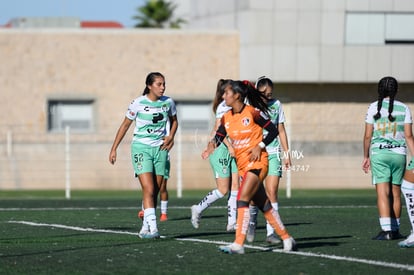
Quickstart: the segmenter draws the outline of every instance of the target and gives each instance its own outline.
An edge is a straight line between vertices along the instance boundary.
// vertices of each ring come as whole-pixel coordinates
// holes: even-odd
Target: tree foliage
[[[138,14],[132,18],[139,22],[134,26],[137,28],[180,28],[181,24],[187,22],[183,19],[179,18],[175,19],[174,16],[174,12],[177,6],[170,2],[162,0],[147,0],[145,5],[137,8]]]

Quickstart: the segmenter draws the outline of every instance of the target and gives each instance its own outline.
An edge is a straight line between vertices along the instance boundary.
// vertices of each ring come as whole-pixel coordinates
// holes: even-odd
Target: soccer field
[[[220,253],[218,245],[233,242],[234,233],[226,233],[226,202],[224,198],[203,213],[199,229],[194,229],[190,222],[190,206],[200,200],[206,192],[202,191],[183,192],[183,198],[178,199],[170,191],[169,220],[158,224],[162,238],[155,240],[142,240],[137,236],[141,223],[136,214],[141,204],[139,191],[73,191],[71,200],[65,200],[63,191],[0,192],[0,274],[191,274],[381,274],[414,274],[414,249],[404,249],[397,246],[398,241],[376,241],[370,240],[380,229],[378,224],[375,191],[371,190],[294,190],[290,199],[280,197],[280,211],[282,219],[297,243],[298,251],[284,252],[281,245],[272,246],[265,242],[265,226],[263,215],[259,215],[259,225],[255,240],[252,244],[246,243],[245,255],[231,255]],[[404,206],[401,221],[401,234],[408,235],[410,228],[406,211]]]

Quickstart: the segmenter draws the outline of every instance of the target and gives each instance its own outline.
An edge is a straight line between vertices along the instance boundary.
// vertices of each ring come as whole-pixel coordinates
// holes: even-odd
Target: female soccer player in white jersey
[[[142,188],[143,194],[144,218],[142,227],[139,233],[140,238],[159,238],[155,212],[155,202],[164,176],[168,153],[167,148],[173,141],[178,125],[175,103],[171,98],[164,96],[165,88],[165,78],[160,72],[151,72],[146,78],[143,95],[133,100],[129,106],[124,119],[116,134],[109,156],[110,163],[115,164],[117,155],[116,150],[134,120],[135,120],[135,126],[131,149],[132,162],[135,173],[139,179]],[[171,122],[170,134],[166,137],[166,124],[169,119]]]
[[[167,160],[165,168],[165,172],[163,180],[159,190],[160,200],[160,221],[163,222],[168,220],[168,214],[167,216],[168,206],[168,202],[169,196],[167,187],[167,183],[170,176],[171,161],[170,160],[170,155],[168,152],[167,159]],[[171,124],[169,120],[167,120],[166,127],[165,131],[166,131],[165,135],[169,137],[170,127]],[[142,203],[141,209],[138,213],[138,216],[142,221],[144,217],[144,207]],[[167,145],[166,145],[164,149],[166,149],[169,153],[175,143],[172,142]]]
[[[404,240],[397,244],[401,247],[414,247],[414,156],[409,163],[406,169],[401,187],[401,190],[405,199],[407,212],[411,228],[411,234]],[[411,146],[407,139],[407,144],[410,149],[410,152],[413,152],[412,149],[414,150],[414,141],[411,137]]]
[[[227,231],[235,231],[237,211],[237,206],[236,202],[239,185],[239,179],[237,166],[233,157],[234,151],[229,142],[225,139],[223,143],[219,145],[214,152],[214,153],[209,156],[209,161],[213,171],[216,180],[217,188],[211,190],[198,204],[191,206],[191,222],[194,228],[198,228],[200,221],[202,212],[219,199],[225,196],[230,190],[230,194],[227,205],[228,211],[228,220],[226,228]],[[213,111],[216,117],[215,124],[212,133],[213,137],[221,121],[222,116],[232,108],[228,107],[222,99],[225,87],[230,85],[231,80],[220,79],[218,82],[215,97],[213,101]]]
[[[257,90],[263,94],[268,106],[270,119],[278,128],[279,136],[266,146],[266,150],[268,154],[269,164],[269,169],[264,183],[265,185],[267,195],[273,207],[277,212],[279,208],[278,201],[278,192],[279,182],[282,175],[283,166],[282,165],[282,158],[284,163],[284,168],[287,169],[291,166],[291,161],[289,151],[288,139],[284,125],[285,118],[281,102],[279,100],[272,98],[273,86],[273,82],[268,78],[262,77],[257,80],[256,85]],[[246,238],[247,242],[253,242],[255,236],[255,232],[257,224],[258,207],[254,205],[250,205],[250,219],[249,226]],[[273,244],[280,243],[280,240],[275,233],[273,228],[268,222],[266,225],[267,232],[266,237],[266,242]],[[281,147],[286,154],[281,155]],[[267,135],[267,131],[264,130],[264,135]]]
[[[389,240],[402,238],[399,232],[399,228],[401,212],[401,185],[406,163],[406,151],[408,139],[412,138],[412,119],[410,110],[405,104],[395,99],[398,89],[398,83],[396,79],[388,76],[381,79],[378,85],[378,100],[372,103],[369,107],[366,115],[365,124],[365,132],[363,142],[363,148],[364,158],[362,164],[362,168],[366,174],[371,168],[372,178],[372,182],[375,186],[377,195],[377,205],[379,213],[379,221],[381,230],[372,240]]]

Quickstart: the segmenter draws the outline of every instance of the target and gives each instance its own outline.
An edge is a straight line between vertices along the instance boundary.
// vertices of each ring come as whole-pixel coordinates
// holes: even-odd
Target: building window
[[[353,12],[351,13],[347,13],[346,20],[345,43],[351,45],[364,45],[375,44],[379,45],[390,44],[409,44],[414,43],[414,13],[363,13]]]
[[[346,44],[360,44],[364,45],[369,44],[384,44],[384,14],[360,13],[348,13],[346,17]]]
[[[414,14],[387,14],[386,17],[385,41],[386,44],[393,43],[402,43],[400,44],[409,43],[414,43]]]
[[[66,126],[69,126],[71,130],[79,132],[88,132],[93,131],[94,123],[93,100],[48,100],[48,130],[51,132],[61,132],[65,130]]]
[[[185,133],[192,133],[196,132],[201,133],[208,133],[211,131],[212,115],[211,102],[177,102],[177,113],[179,121],[179,126],[181,130]]]

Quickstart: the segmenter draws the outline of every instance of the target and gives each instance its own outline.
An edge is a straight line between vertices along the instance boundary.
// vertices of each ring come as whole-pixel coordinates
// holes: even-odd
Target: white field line
[[[39,223],[24,221],[8,221],[8,223],[22,224],[26,225],[42,227],[51,227],[64,229],[78,231],[88,232],[109,233],[117,234],[134,235],[138,236],[138,233],[125,231],[108,230],[104,229],[89,228],[85,228],[73,226],[69,226],[60,224],[53,224]]]
[[[34,207],[30,208],[0,208],[0,211],[57,211],[55,210],[63,211],[84,210],[90,211],[91,210],[129,210],[140,209],[140,207],[58,207],[54,208],[48,207],[42,207],[36,208],[38,207]],[[170,207],[168,208],[172,208],[174,207]]]
[[[371,260],[356,258],[341,256],[313,253],[308,252],[292,251],[285,251],[281,249],[273,249],[272,252],[290,254],[299,255],[307,257],[313,257],[324,258],[333,260],[346,261],[356,263],[360,263],[379,266],[391,268],[395,268],[405,270],[414,271],[414,265],[408,265]],[[176,238],[176,240],[185,241],[206,243],[217,244],[221,245],[226,244],[231,244],[225,242],[204,240],[202,239],[194,239],[190,238],[188,239],[180,238]],[[258,250],[267,251],[270,249],[268,248],[258,246],[244,245],[245,248],[249,248]]]
[[[141,209],[141,207],[135,207],[58,207],[54,208],[48,207],[42,207],[20,208],[13,207],[11,208],[0,208],[0,211],[5,211],[3,212],[10,211],[54,211],[59,210],[63,211],[84,210],[90,211],[91,210],[134,210]],[[337,209],[348,209],[375,208],[378,206],[374,205],[354,205],[332,206],[315,206],[310,205],[306,206],[283,206],[279,208],[286,209],[324,209],[328,208]],[[189,209],[189,206],[169,206],[168,209]],[[220,209],[224,209],[228,206],[210,206],[209,208]]]
[[[385,267],[390,268],[394,268],[402,270],[414,271],[414,265],[408,265],[393,263],[371,260],[356,258],[323,254],[313,253],[308,252],[292,251],[287,252],[280,249],[271,249],[259,246],[245,245],[245,249],[246,248],[254,249],[264,251],[272,251],[278,253],[283,253],[303,256],[308,257],[315,257],[341,261],[346,261],[356,263],[361,263],[365,264]],[[73,226],[69,226],[60,224],[54,224],[38,223],[26,221],[8,221],[8,223],[22,224],[32,226],[38,226],[59,228],[78,231],[89,232],[108,233],[130,235],[138,236],[138,233],[125,231],[107,230],[103,229],[89,228],[85,228]],[[188,238],[175,238],[175,240],[181,241],[196,242],[221,245],[226,245],[231,243],[220,241],[214,241],[202,239]]]

